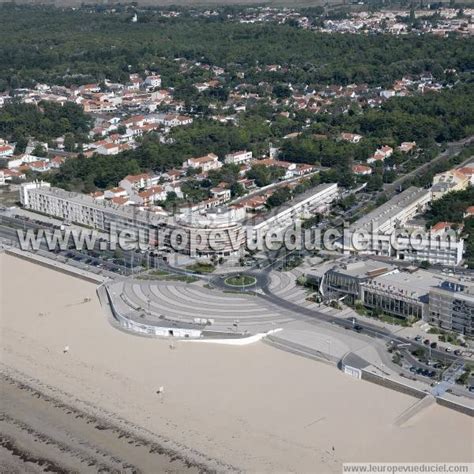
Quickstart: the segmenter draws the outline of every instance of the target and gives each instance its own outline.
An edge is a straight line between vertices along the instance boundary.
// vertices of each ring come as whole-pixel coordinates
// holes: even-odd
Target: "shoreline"
[[[143,467],[119,457],[126,444],[132,445],[136,453],[135,460],[142,464],[143,457],[148,456],[150,461],[157,469],[168,472],[212,472],[219,468],[233,472],[232,466],[222,465],[216,460],[205,459],[203,456],[184,447],[174,449],[153,438],[151,434],[141,433],[128,421],[120,419],[120,424],[110,418],[113,414],[99,414],[85,408],[87,402],[76,400],[72,403],[66,401],[67,394],[54,393],[54,389],[35,386],[35,382],[11,370],[0,367],[0,390],[3,402],[0,424],[1,438],[0,447],[22,466],[25,462],[28,466],[55,472],[70,472],[71,466],[67,463],[72,461],[87,465],[92,473],[99,469],[106,469],[141,471]],[[44,410],[48,404],[48,416],[54,424],[54,438],[42,431],[34,428],[25,418],[30,419],[39,410]],[[87,426],[85,431],[80,433],[62,431],[57,425],[58,420],[68,427],[73,418],[75,424],[80,423]],[[104,444],[93,450],[84,449],[85,441],[98,435],[103,438]],[[22,436],[34,437],[34,444],[28,448],[22,442]],[[54,451],[60,452],[67,462],[60,460]],[[21,403],[22,413],[18,414],[18,400],[25,403]],[[49,426],[46,421],[44,431],[48,431]],[[31,408],[31,412],[25,411],[25,407]],[[15,433],[20,441],[14,438]],[[49,451],[50,455],[44,454]]]
[[[2,278],[1,319],[1,372],[42,394],[39,398],[29,396],[26,410],[19,399],[31,392],[17,389],[19,404],[12,407],[14,421],[31,410],[32,423],[45,409],[49,417],[35,420],[35,430],[57,441],[67,440],[70,447],[60,458],[82,472],[88,466],[68,453],[78,447],[99,457],[96,462],[140,464],[142,472],[157,472],[152,468],[161,462],[170,467],[169,472],[186,470],[268,472],[340,472],[342,462],[390,461],[394,458],[412,462],[434,461],[465,462],[474,460],[469,438],[472,428],[471,418],[435,404],[402,427],[394,423],[413,403],[413,397],[349,377],[331,366],[279,350],[260,342],[243,347],[215,344],[187,344],[177,341],[171,348],[168,340],[132,336],[111,326],[96,295],[96,285],[8,255],[1,254]],[[32,441],[35,436],[28,435],[29,445],[39,448],[32,455],[54,460],[55,444],[42,445]],[[142,439],[166,451],[150,453]],[[90,413],[97,422],[87,422],[80,412]],[[159,386],[164,386],[164,394],[156,395]],[[112,429],[98,430],[106,422]],[[19,447],[23,435],[16,431]],[[124,431],[130,440],[119,438]],[[67,344],[70,349],[67,354],[62,351]]]

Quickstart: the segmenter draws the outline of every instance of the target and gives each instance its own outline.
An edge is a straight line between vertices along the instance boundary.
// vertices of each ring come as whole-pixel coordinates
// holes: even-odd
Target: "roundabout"
[[[253,286],[257,283],[257,278],[251,275],[239,274],[238,275],[228,276],[224,281],[225,285],[229,287],[236,288],[244,288],[248,287]]]

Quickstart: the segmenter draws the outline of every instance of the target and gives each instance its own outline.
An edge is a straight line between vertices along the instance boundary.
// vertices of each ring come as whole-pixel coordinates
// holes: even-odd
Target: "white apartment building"
[[[275,233],[283,232],[284,230],[292,225],[305,215],[311,215],[315,209],[325,208],[337,198],[339,194],[337,183],[326,183],[318,186],[284,205],[279,207],[273,212],[247,220],[245,223],[248,231],[255,237],[264,237],[267,232],[271,231]]]
[[[103,231],[110,231],[113,224],[117,230],[152,230],[165,225],[165,221],[152,213],[141,211],[133,206],[120,206],[105,200],[99,201],[88,195],[77,193],[68,192],[58,188],[52,188],[48,182],[36,181],[22,184],[20,191],[20,201],[25,208],[56,217],[63,220]]]
[[[352,224],[345,232],[342,246],[344,254],[380,255],[408,261],[427,261],[432,264],[451,265],[457,265],[461,262],[464,246],[463,241],[453,232],[418,232],[406,223],[415,216],[425,211],[432,198],[431,190],[411,187]]]

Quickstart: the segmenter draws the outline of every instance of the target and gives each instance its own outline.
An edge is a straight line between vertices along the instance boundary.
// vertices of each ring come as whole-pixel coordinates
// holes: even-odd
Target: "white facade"
[[[222,167],[222,163],[218,160],[218,156],[210,152],[208,155],[201,157],[188,159],[185,164],[185,167],[188,167],[196,169],[201,168],[203,172],[207,172],[214,169],[218,169]]]
[[[14,151],[14,149],[12,146],[8,145],[0,145],[0,158],[7,157],[13,155]]]
[[[148,87],[154,88],[157,87],[161,87],[162,82],[161,77],[162,76],[157,75],[153,75],[147,77],[144,82],[145,86]]]
[[[408,261],[427,261],[432,264],[451,265],[459,265],[462,260],[464,243],[455,232],[435,233],[418,230],[407,225],[408,220],[425,211],[432,198],[432,191],[415,187],[411,187],[381,206],[352,224],[344,233],[343,246],[344,253],[386,256]]]
[[[257,223],[250,220],[247,224],[247,229],[252,233],[254,237],[263,237],[267,232],[271,231],[275,233],[282,231],[293,224],[301,217],[315,208],[320,208],[328,205],[336,199],[339,195],[337,183],[329,183],[325,184],[321,184],[311,191],[309,196],[293,203],[291,202],[287,205],[277,209],[275,213],[267,216],[263,216]]]
[[[245,163],[251,160],[252,158],[252,151],[248,151],[244,150],[246,151],[240,151],[232,153],[225,155],[225,160],[224,158],[225,163],[230,164],[240,164]]]

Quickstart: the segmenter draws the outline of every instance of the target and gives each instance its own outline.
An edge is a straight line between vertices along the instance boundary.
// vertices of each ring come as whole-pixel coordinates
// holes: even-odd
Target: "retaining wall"
[[[100,284],[104,282],[104,278],[100,276],[95,276],[90,273],[85,274],[81,273],[80,274],[81,270],[71,268],[69,269],[66,265],[59,262],[47,261],[49,260],[45,257],[38,256],[34,254],[28,254],[21,251],[17,251],[12,249],[5,249],[4,252],[9,255],[25,260],[70,276],[76,277],[91,283]]]
[[[372,373],[362,368],[362,374],[361,378],[368,381],[385,387],[394,390],[413,396],[419,399],[424,398],[428,393],[407,385],[401,383]]]

